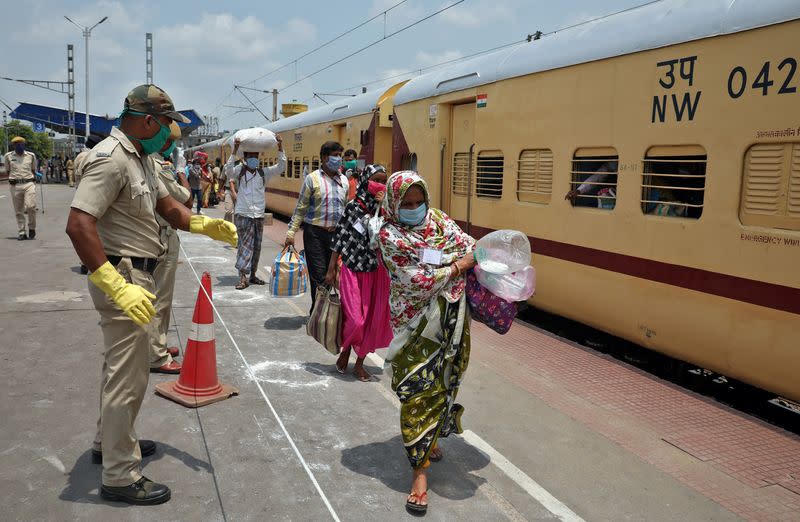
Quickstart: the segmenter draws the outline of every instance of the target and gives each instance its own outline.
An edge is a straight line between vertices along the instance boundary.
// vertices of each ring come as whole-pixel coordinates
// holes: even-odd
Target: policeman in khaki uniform
[[[75,183],[74,172],[74,162],[72,156],[69,156],[66,162],[66,167],[69,187],[74,187]]]
[[[172,359],[180,353],[178,347],[167,347],[167,334],[170,323],[176,273],[180,247],[180,241],[177,233],[163,217],[156,215],[160,227],[162,244],[166,246],[165,254],[158,264],[153,274],[157,291],[154,306],[156,311],[155,326],[151,343],[150,373],[179,374],[182,366]],[[173,198],[191,210],[192,199],[190,189],[177,181],[175,169],[167,159],[175,148],[175,140],[181,137],[181,131],[174,121],[170,126],[171,132],[166,151],[151,155],[155,171],[169,193]]]
[[[37,164],[36,154],[25,150],[26,140],[20,136],[16,136],[11,141],[15,150],[6,154],[4,160],[9,176],[10,189],[18,228],[18,240],[35,239],[36,217],[37,207],[35,185],[34,181]],[[26,234],[26,213],[28,221]]]
[[[91,150],[82,166],[82,178],[72,202],[66,230],[81,261],[91,270],[88,287],[94,305],[99,314],[104,341],[104,362],[102,372],[100,416],[92,453],[94,462],[102,461],[103,469],[100,493],[104,499],[142,505],[160,504],[169,500],[171,493],[167,486],[153,482],[140,473],[141,457],[156,452],[154,441],[139,440],[134,430],[134,423],[147,388],[151,341],[154,325],[149,324],[156,313],[152,303],[159,291],[152,275],[165,251],[156,212],[174,228],[202,234],[235,246],[237,242],[235,227],[226,221],[193,214],[170,195],[154,169],[150,154],[164,150],[170,135],[170,124],[174,121],[189,122],[175,108],[169,96],[155,85],[140,85],[132,90],[125,99],[119,128],[113,128],[110,135]]]

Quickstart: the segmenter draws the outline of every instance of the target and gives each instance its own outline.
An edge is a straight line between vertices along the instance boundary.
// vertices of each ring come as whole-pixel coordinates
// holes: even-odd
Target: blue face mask
[[[423,203],[414,209],[399,209],[399,221],[403,224],[411,226],[416,226],[422,223],[427,214],[427,205]]]
[[[256,157],[250,157],[245,160],[247,167],[251,170],[255,170],[258,168],[259,164],[259,159]]]
[[[14,145],[15,152],[18,154],[23,154],[25,150],[25,144],[21,143],[18,143]]]
[[[341,166],[342,162],[342,158],[339,156],[329,156],[327,160],[327,166],[329,170],[333,172],[339,170]]]

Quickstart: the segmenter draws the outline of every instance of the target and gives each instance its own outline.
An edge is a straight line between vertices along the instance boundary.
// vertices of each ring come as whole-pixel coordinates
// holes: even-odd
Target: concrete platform
[[[309,298],[270,299],[265,286],[236,291],[235,250],[202,237],[182,234],[184,248],[176,286],[172,340],[183,348],[202,271],[213,274],[219,379],[240,389],[241,395],[200,409],[187,409],[151,393],[153,385],[171,378],[154,374],[136,427],[139,435],[159,441],[158,453],[142,462],[145,474],[172,487],[173,500],[161,506],[136,508],[99,499],[100,468],[92,464],[89,450],[97,414],[102,338],[77,259],[63,231],[72,189],[48,184],[45,209],[34,241],[18,242],[8,190],[0,185],[0,262],[7,269],[0,283],[0,482],[4,520],[408,520],[404,505],[411,474],[400,442],[397,405],[379,354],[368,359],[376,382],[364,383],[335,371],[333,357],[304,334]],[[429,520],[729,520],[748,519],[796,520],[789,497],[783,504],[760,495],[748,512],[672,472],[678,468],[725,489],[731,476],[662,439],[637,414],[598,401],[591,387],[576,386],[575,375],[591,363],[570,370],[541,355],[549,353],[561,361],[589,356],[618,371],[617,378],[631,378],[642,393],[665,386],[654,379],[644,383],[626,365],[600,358],[540,332],[518,325],[506,339],[476,328],[472,360],[460,396],[465,407],[465,435],[444,440],[445,459],[431,468]],[[281,248],[268,238],[280,239],[286,226],[276,220],[265,236],[261,265],[266,267]],[[647,451],[660,455],[656,462]]]

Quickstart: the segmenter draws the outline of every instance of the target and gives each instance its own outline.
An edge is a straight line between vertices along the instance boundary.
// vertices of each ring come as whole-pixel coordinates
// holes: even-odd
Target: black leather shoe
[[[151,440],[140,439],[139,442],[140,451],[143,458],[144,457],[149,456],[155,453],[156,449],[156,443]],[[102,451],[92,449],[92,462],[95,464],[102,464]]]
[[[133,483],[127,486],[117,487],[102,485],[100,491],[101,497],[106,500],[115,501],[138,505],[155,505],[164,503],[170,500],[171,494],[170,489],[165,485],[156,483],[143,476],[139,481]]]
[[[28,239],[34,239],[36,235],[36,233],[35,229],[29,229],[28,235]]]

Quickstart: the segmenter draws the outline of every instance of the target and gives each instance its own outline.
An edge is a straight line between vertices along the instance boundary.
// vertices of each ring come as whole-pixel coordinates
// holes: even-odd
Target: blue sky
[[[5,30],[0,33],[0,76],[29,79],[66,80],[66,44],[75,44],[77,110],[84,111],[84,40],[79,29],[63,19],[64,14],[83,25],[92,25],[106,15],[110,19],[93,30],[90,42],[90,107],[93,114],[117,114],[129,89],[145,81],[145,32],[154,34],[154,82],[169,92],[179,109],[195,109],[198,113],[219,116],[221,130],[267,123],[257,112],[241,112],[223,105],[249,106],[243,95],[232,91],[234,83],[252,85],[260,89],[279,89],[279,104],[296,100],[314,106],[324,103],[314,97],[314,92],[331,93],[353,86],[349,93],[358,93],[362,84],[516,41],[537,30],[544,32],[640,4],[646,0],[469,0],[380,43],[330,69],[290,87],[283,88],[301,78],[384,36],[383,16],[309,56],[292,65],[254,83],[248,83],[401,1],[391,0],[296,1],[292,2],[258,1],[76,1],[30,0],[4,8]],[[386,15],[386,33],[390,33],[453,3],[457,0],[408,0]],[[66,96],[12,82],[0,81],[0,97],[14,108],[19,101],[66,107]],[[271,96],[259,104],[264,113],[271,114]],[[255,100],[260,94],[247,92]]]

